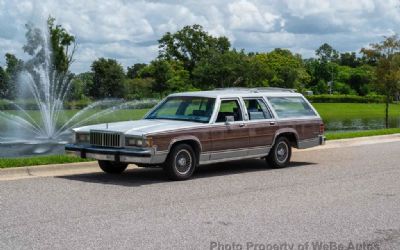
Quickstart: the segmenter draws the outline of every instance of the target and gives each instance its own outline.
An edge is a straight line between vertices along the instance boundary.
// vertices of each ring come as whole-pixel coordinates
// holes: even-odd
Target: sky
[[[275,48],[286,48],[300,54],[305,58],[313,57],[316,49],[323,43],[328,43],[341,52],[357,51],[373,42],[379,42],[386,36],[400,33],[400,0],[245,0],[184,0],[139,0],[135,1],[119,0],[100,1],[84,0],[0,0],[0,67],[5,65],[4,53],[13,53],[20,58],[26,58],[22,49],[25,42],[25,24],[31,22],[40,27],[44,27],[46,18],[50,15],[70,33],[76,37],[78,45],[74,63],[71,69],[74,73],[89,71],[92,61],[101,57],[116,59],[125,67],[138,63],[148,63],[158,55],[158,40],[167,32],[174,32],[187,25],[200,24],[213,36],[227,36],[235,49],[243,49],[248,52],[268,52]]]

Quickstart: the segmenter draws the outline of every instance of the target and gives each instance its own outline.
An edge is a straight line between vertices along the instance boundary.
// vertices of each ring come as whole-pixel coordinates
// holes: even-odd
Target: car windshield
[[[191,97],[169,97],[160,105],[148,115],[145,119],[164,119],[177,120],[192,121],[197,122],[208,123],[214,110],[215,98]]]

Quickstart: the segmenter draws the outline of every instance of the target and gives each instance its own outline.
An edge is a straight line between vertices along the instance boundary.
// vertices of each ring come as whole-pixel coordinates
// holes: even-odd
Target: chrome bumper
[[[327,138],[323,135],[319,135],[319,145],[325,145],[326,139]]]
[[[310,139],[300,140],[298,143],[298,149],[304,149],[314,147],[321,145],[324,145],[326,140],[324,135],[318,135],[318,137],[315,137]]]
[[[131,163],[154,164],[159,164],[163,163],[166,159],[168,152],[156,152],[153,148],[149,149],[137,150],[130,150],[122,148],[108,148],[94,147],[87,145],[66,144],[65,149],[66,154],[75,155],[82,158],[90,158],[98,160],[103,160],[121,162]]]

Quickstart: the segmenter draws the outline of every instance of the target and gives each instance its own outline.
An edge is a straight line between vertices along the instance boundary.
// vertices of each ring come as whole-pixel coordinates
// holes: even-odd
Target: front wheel
[[[192,175],[195,169],[196,165],[196,157],[192,147],[186,144],[180,144],[173,147],[163,167],[166,172],[171,180],[184,180],[189,179]]]
[[[119,163],[111,161],[99,160],[98,162],[99,166],[104,172],[112,174],[119,174],[121,173],[127,168],[128,164],[123,163]]]
[[[270,152],[266,159],[267,162],[271,167],[276,168],[281,168],[285,167],[289,164],[291,156],[291,146],[289,140],[285,137],[278,137],[276,141]]]

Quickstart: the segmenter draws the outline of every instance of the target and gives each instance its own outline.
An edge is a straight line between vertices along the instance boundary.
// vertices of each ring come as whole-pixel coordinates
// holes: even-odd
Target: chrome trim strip
[[[200,160],[199,165],[213,163],[229,161],[241,159],[252,158],[262,157],[267,156],[271,148],[271,146],[259,146],[261,147],[245,148],[229,150],[213,151],[205,153],[200,154]]]
[[[207,151],[207,153],[213,153],[230,152],[234,151],[249,150],[255,150],[260,149],[271,148],[271,145],[266,145],[268,146],[263,146],[249,147],[243,148],[229,149],[219,150],[211,151]]]
[[[202,161],[201,160],[200,165],[204,165],[216,163],[231,161],[246,159],[253,158],[264,157],[268,155],[269,151],[266,153],[265,153],[257,155],[252,155],[244,156],[240,157],[226,158],[215,160]]]

